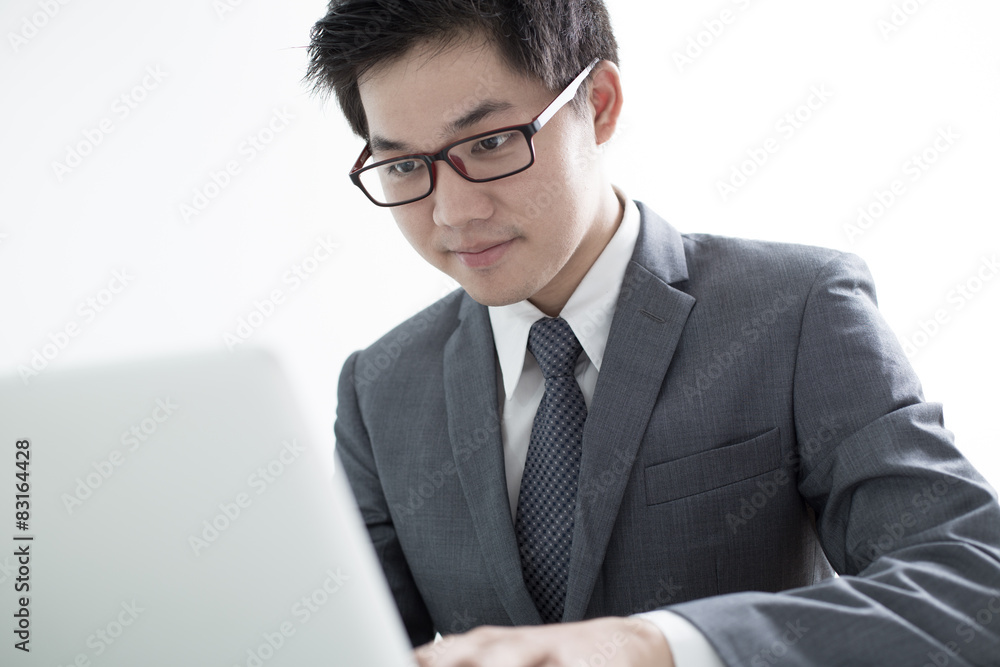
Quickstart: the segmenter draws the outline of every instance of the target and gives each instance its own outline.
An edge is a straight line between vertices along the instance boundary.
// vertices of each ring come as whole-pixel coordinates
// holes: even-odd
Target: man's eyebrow
[[[486,100],[481,103],[457,119],[451,122],[445,129],[445,134],[452,135],[473,125],[485,118],[493,114],[508,110],[514,106],[512,103],[504,101]]]
[[[412,153],[416,151],[411,150],[407,144],[382,137],[378,135],[374,135],[370,138],[369,143],[372,153],[389,152],[401,152]]]
[[[449,123],[441,132],[442,141],[472,126],[491,115],[513,108],[513,103],[502,101],[487,100],[481,103],[457,119]],[[406,153],[417,153],[416,149],[412,148],[409,144],[384,137],[376,134],[371,137],[369,143],[373,153],[391,152]]]

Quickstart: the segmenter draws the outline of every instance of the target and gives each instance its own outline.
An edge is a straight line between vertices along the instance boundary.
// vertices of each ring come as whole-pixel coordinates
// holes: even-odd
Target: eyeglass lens
[[[454,168],[467,179],[480,181],[499,178],[521,170],[531,163],[532,155],[528,140],[521,131],[505,131],[464,141],[450,148],[447,155]],[[432,187],[431,162],[429,158],[425,159],[410,157],[397,160],[359,172],[361,184],[371,197],[383,204],[392,204],[419,198],[429,193]]]

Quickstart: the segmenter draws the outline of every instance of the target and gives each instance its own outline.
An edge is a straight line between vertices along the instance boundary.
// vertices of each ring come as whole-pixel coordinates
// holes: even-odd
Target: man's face
[[[566,105],[534,136],[535,163],[526,171],[491,183],[467,182],[444,162],[435,162],[435,189],[428,198],[390,209],[405,237],[424,259],[459,282],[474,299],[486,305],[504,305],[530,298],[540,303],[558,302],[564,291],[567,298],[606,242],[598,231],[600,168],[597,162],[592,116],[585,117]],[[502,127],[528,123],[557,96],[538,81],[514,74],[502,61],[492,45],[468,42],[442,50],[436,46],[420,45],[400,59],[376,69],[359,82],[376,161],[412,153],[435,153],[450,142]]]

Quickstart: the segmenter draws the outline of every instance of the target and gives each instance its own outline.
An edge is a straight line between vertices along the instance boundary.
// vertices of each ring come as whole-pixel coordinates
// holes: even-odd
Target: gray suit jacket
[[[698,235],[682,235],[640,203],[642,229],[621,290],[585,430],[564,621],[667,607],[696,624],[730,665],[939,664],[1000,664],[1000,511],[993,491],[954,447],[939,405],[923,402],[921,388],[895,337],[877,312],[872,281],[863,262],[851,255],[825,249]],[[340,379],[336,426],[337,449],[413,643],[483,624],[536,624],[541,621],[523,582],[505,482],[496,358],[487,309],[458,289],[347,360]]]

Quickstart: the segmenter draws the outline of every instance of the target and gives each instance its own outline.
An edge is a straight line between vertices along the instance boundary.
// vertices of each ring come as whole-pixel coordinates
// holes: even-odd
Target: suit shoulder
[[[754,283],[766,278],[788,284],[801,283],[810,284],[825,267],[842,267],[847,270],[859,270],[868,273],[863,259],[854,254],[829,248],[800,244],[759,240],[708,234],[683,234],[686,258],[692,277],[710,274],[716,279]]]
[[[359,353],[362,357],[382,353],[388,350],[401,353],[408,348],[417,349],[426,352],[437,346],[441,348],[459,322],[459,312],[465,293],[463,289],[459,288],[426,307],[394,327]]]

